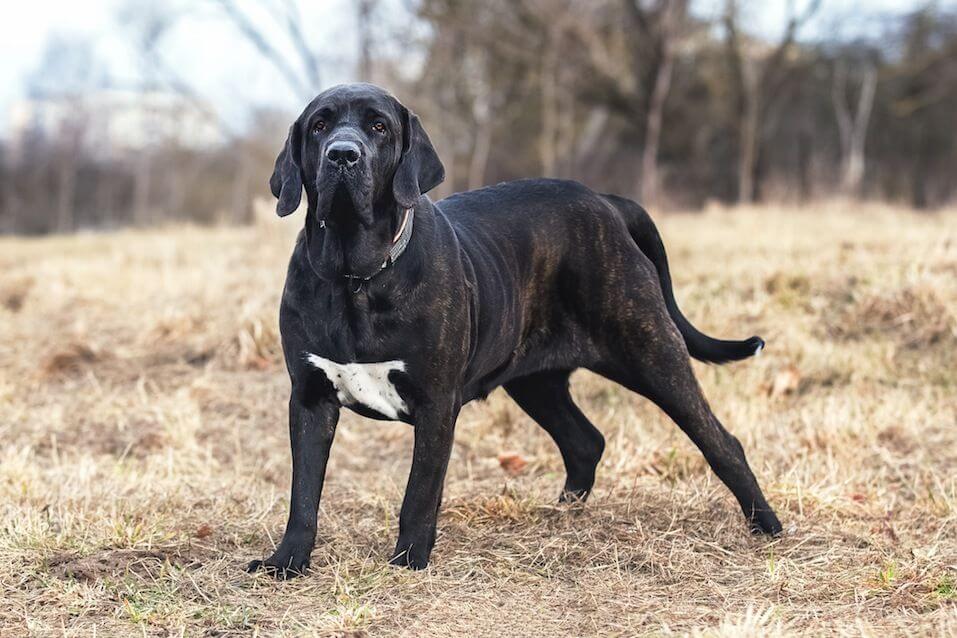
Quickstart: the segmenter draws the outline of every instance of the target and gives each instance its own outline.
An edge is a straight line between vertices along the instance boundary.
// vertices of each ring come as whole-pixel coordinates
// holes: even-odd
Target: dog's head
[[[306,228],[311,253],[322,252],[321,264],[313,264],[321,275],[329,278],[345,272],[362,276],[373,274],[381,264],[391,244],[396,225],[406,209],[413,207],[419,197],[444,180],[444,168],[417,116],[386,91],[370,84],[348,84],[331,87],[315,98],[292,125],[285,146],[277,158],[270,184],[273,195],[277,197],[277,214],[284,217],[299,208],[302,189],[306,190],[308,205]]]

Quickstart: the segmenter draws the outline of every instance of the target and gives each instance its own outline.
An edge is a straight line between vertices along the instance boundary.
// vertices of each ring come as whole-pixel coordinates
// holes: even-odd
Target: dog
[[[688,356],[717,364],[757,355],[765,345],[758,336],[742,341],[718,341],[696,330],[676,305],[663,243],[649,214],[635,202],[561,179],[525,179],[460,193],[434,203],[425,194],[444,180],[444,168],[419,118],[385,90],[370,84],[345,84],[328,89],[315,98],[292,125],[270,181],[280,217],[296,211],[305,189],[308,207],[287,271],[280,311],[281,340],[291,384],[289,423],[292,453],[292,485],[289,518],[282,541],[271,557],[249,563],[248,571],[264,570],[285,579],[307,569],[317,532],[317,515],[327,461],[342,406],[370,418],[402,421],[415,426],[412,465],[400,514],[398,540],[389,563],[421,570],[429,564],[457,416],[462,406],[500,386],[554,439],[567,470],[561,500],[584,500],[592,489],[604,445],[603,435],[580,411],[569,392],[569,376],[577,368],[586,368],[650,399],[668,414],[702,452],[712,469],[735,496],[753,532],[777,535],[782,528],[752,473],[740,443],[714,416],[696,381]]]

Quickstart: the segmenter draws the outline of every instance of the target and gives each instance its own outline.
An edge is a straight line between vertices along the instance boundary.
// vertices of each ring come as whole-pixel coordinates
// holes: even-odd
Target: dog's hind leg
[[[748,463],[740,442],[726,430],[712,412],[695,378],[684,342],[673,324],[663,310],[659,313],[652,312],[645,315],[646,321],[624,327],[613,363],[605,369],[596,371],[650,399],[672,418],[702,452],[712,469],[735,496],[753,531],[774,534],[781,532],[781,524],[768,504]]]
[[[596,468],[603,452],[605,443],[602,435],[584,415],[573,401],[569,391],[569,381],[570,371],[551,371],[538,373],[510,381],[503,386],[509,394],[527,414],[546,430],[558,446],[566,468],[567,478],[559,501],[585,500],[594,484]]]

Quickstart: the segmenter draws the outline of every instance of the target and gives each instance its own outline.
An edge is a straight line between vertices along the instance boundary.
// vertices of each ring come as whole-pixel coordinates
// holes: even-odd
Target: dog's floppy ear
[[[269,181],[271,192],[278,199],[276,213],[281,217],[288,215],[296,210],[300,204],[303,185],[301,171],[299,133],[298,121],[290,127],[289,133],[283,149],[276,158],[274,171]]]
[[[445,177],[444,167],[417,116],[400,104],[403,122],[403,142],[402,155],[393,179],[393,194],[396,201],[404,207],[411,208],[422,194],[426,193],[443,181]]]

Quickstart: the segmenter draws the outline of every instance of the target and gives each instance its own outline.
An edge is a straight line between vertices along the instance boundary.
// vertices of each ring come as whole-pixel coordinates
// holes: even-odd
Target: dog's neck
[[[405,250],[411,239],[413,229],[414,217],[414,208],[404,209],[398,229],[394,235],[387,255],[383,261],[378,271],[370,275],[365,276],[348,273],[343,273],[343,277],[353,282],[356,286],[356,291],[361,286],[363,282],[367,282],[384,270],[397,260]]]
[[[373,224],[368,227],[358,224],[346,230],[337,224],[333,225],[319,217],[314,209],[307,214],[306,233],[307,258],[312,269],[320,279],[328,281],[340,281],[357,291],[365,283],[377,277],[403,254],[412,238],[415,214],[414,208],[404,208],[393,202],[378,210]],[[366,264],[360,267],[350,267],[346,255],[355,253],[366,255]]]

